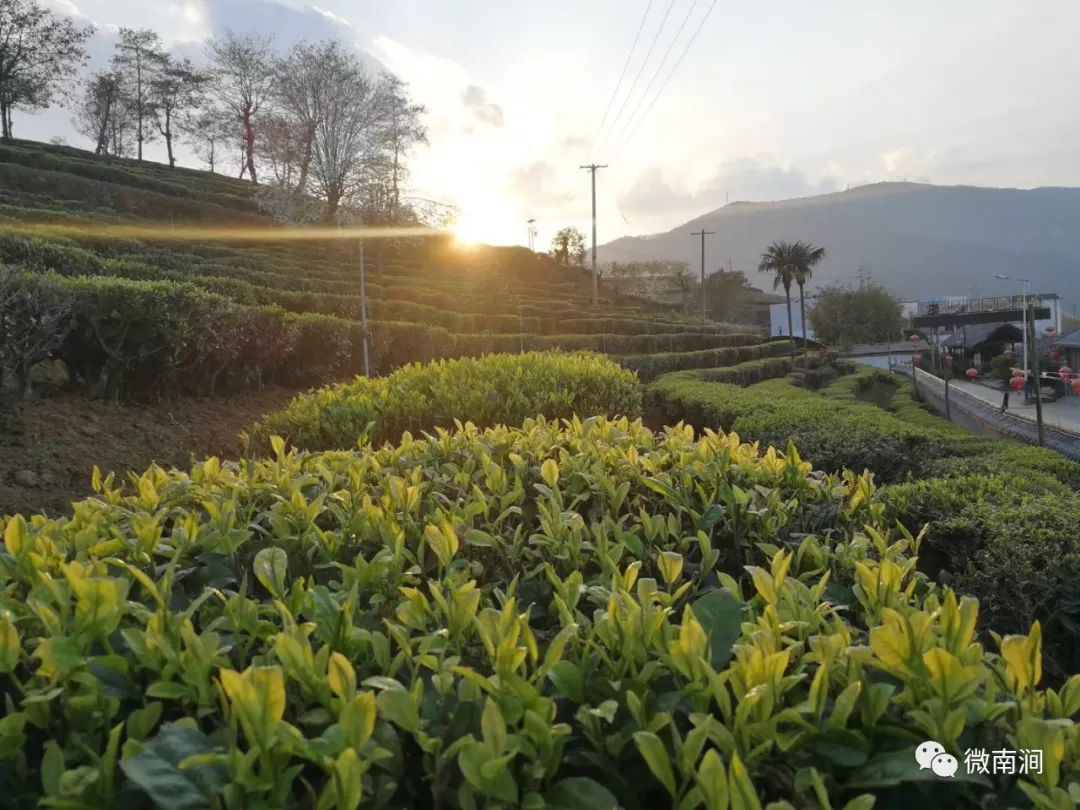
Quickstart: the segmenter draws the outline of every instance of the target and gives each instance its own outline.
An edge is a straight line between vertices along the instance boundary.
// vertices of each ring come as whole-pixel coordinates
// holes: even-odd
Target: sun
[[[495,200],[485,200],[461,206],[461,210],[458,220],[449,227],[457,243],[463,247],[469,247],[482,244],[493,245],[502,245],[520,243],[523,239],[525,232],[524,222],[519,222],[512,207]]]

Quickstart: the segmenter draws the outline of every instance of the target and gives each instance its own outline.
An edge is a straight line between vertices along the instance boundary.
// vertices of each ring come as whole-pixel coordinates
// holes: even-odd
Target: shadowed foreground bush
[[[868,476],[814,474],[792,451],[786,457],[680,426],[655,435],[635,422],[598,419],[457,432],[361,452],[288,455],[278,440],[274,457],[233,466],[210,459],[186,473],[151,469],[124,492],[95,472],[96,498],[76,504],[70,519],[7,519],[0,562],[0,688],[7,704],[0,725],[0,789],[7,807],[315,808],[682,808],[942,808],[1031,805],[1066,810],[1080,793],[1080,675],[1058,690],[1041,688],[1041,627],[984,646],[977,639],[979,605],[938,588],[916,571],[919,540],[886,525]],[[940,778],[918,768],[913,751],[925,739],[937,740],[962,762],[965,749],[1042,750],[1042,772]]]
[[[363,378],[298,396],[286,409],[269,417],[253,430],[257,443],[265,447],[271,434],[283,436],[293,445],[309,450],[348,449],[368,441],[374,444],[398,439],[405,431],[416,433],[454,425],[455,420],[483,426],[520,423],[526,418],[540,415],[556,419],[574,416],[611,415],[638,416],[641,403],[640,386],[635,376],[607,359],[588,353],[554,353],[503,355],[408,365],[383,378]]]

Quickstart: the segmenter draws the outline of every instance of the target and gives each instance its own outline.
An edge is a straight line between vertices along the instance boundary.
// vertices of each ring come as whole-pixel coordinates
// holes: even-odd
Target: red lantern
[[[1018,392],[1023,390],[1025,384],[1023,377],[1017,376],[1011,377],[1011,379],[1009,384],[1013,391]]]
[[[921,355],[915,354],[912,359],[913,364],[916,366],[921,366]]]
[[[1056,327],[1052,325],[1050,325],[1045,328],[1045,334],[1052,336],[1056,333]]]
[[[1063,366],[1059,369],[1059,373],[1062,379],[1067,379],[1071,376],[1072,372],[1071,368],[1067,366]]]
[[[913,349],[917,349],[920,341],[920,337],[917,333],[913,333],[909,339],[912,345]]]
[[[951,368],[954,363],[954,357],[950,355],[945,355],[944,361],[947,366]]]
[[[966,374],[970,381],[974,382],[978,376],[978,370],[973,367],[967,369]]]
[[[1072,381],[1072,387],[1075,393],[1080,397],[1080,378],[1077,378]]]
[[[1012,378],[1022,378],[1026,376],[1024,370],[1017,368],[1012,369]]]

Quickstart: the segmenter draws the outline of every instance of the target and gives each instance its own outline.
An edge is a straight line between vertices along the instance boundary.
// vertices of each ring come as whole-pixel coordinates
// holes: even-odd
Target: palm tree
[[[803,349],[805,354],[807,341],[806,332],[805,302],[804,285],[812,278],[813,267],[822,261],[826,255],[825,248],[799,241],[793,246],[792,257],[794,279],[799,288],[800,296],[799,300],[803,342]]]
[[[792,342],[792,360],[794,364],[794,341],[790,295],[791,285],[797,283],[800,293],[800,312],[802,321],[803,351],[807,346],[804,296],[804,287],[812,276],[813,269],[826,255],[825,249],[800,241],[793,242],[773,241],[762,255],[758,271],[772,274],[774,289],[784,286],[788,320],[788,334]]]
[[[785,292],[788,326],[788,337],[792,341],[791,354],[794,365],[794,348],[791,305],[790,296],[791,285],[795,279],[790,260],[790,244],[785,242],[773,241],[763,253],[758,268],[759,272],[769,273],[773,275],[773,289],[783,286]]]

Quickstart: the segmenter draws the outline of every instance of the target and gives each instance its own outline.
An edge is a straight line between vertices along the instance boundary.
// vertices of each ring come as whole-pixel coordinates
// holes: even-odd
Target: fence
[[[948,413],[951,420],[977,433],[997,437],[1007,437],[1032,445],[1038,445],[1038,426],[1031,420],[999,410],[992,405],[964,391],[960,385],[950,384],[949,389],[948,406],[945,400],[945,381],[920,369],[914,369],[919,393],[925,401],[941,413]],[[1080,435],[1044,424],[1045,446],[1074,461],[1080,461]],[[894,369],[911,377],[913,369],[909,366],[897,365]]]

